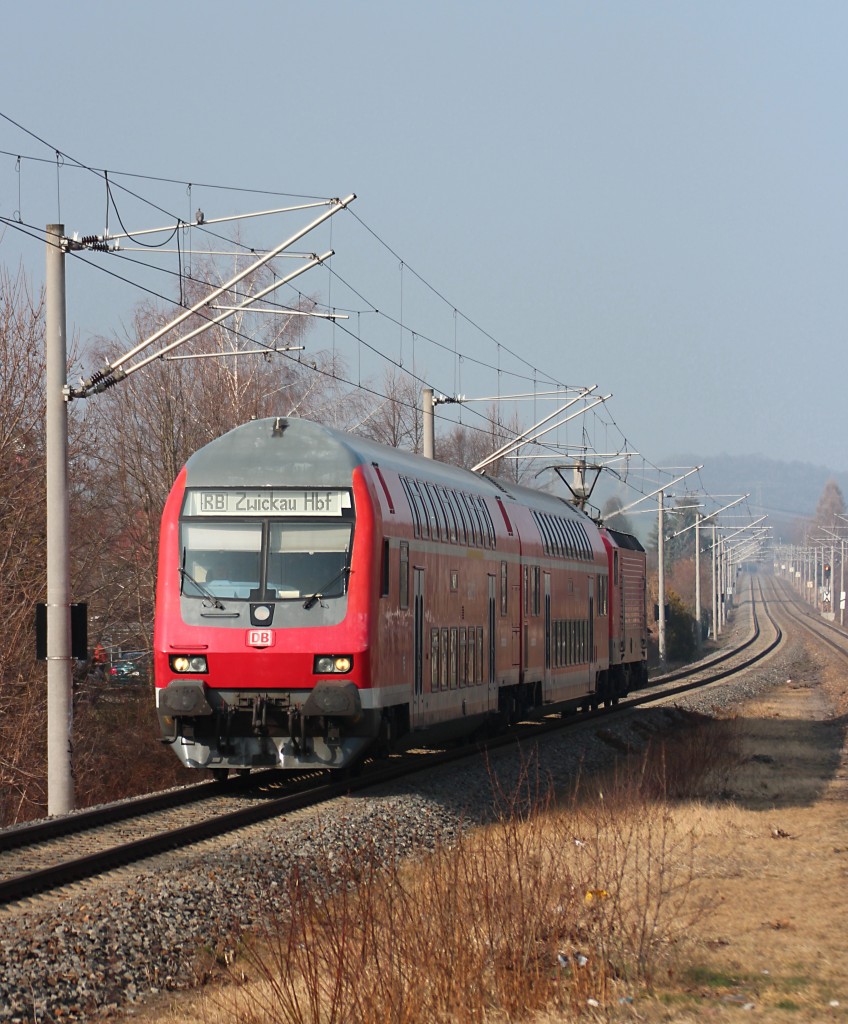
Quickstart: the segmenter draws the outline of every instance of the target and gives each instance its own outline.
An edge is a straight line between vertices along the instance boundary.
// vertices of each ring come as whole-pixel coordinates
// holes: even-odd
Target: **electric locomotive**
[[[611,550],[627,549],[621,534],[604,537],[592,521],[556,496],[498,481],[299,419],[278,417],[248,422],[208,444],[189,459],[173,486],[162,517],[154,642],[156,697],[162,737],[188,767],[209,767],[219,776],[260,766],[345,768],[373,749],[433,742],[519,717],[614,700],[634,679],[628,668],[624,679],[618,645],[611,670],[611,602],[618,615],[617,581],[610,585]],[[641,640],[623,662],[645,657]]]

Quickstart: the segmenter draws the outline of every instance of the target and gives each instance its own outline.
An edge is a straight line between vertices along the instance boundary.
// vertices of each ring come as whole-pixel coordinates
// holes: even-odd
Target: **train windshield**
[[[344,570],[349,565],[351,532],[350,524],[311,522],[270,522],[267,569],[267,587],[279,599],[305,597],[320,591],[324,597],[340,596],[345,592],[347,576]]]
[[[317,520],[301,521],[287,520],[259,520],[244,522],[182,522],[183,593],[187,597],[254,600],[281,600],[308,597],[319,592],[324,597],[340,596],[346,593],[353,524]]]

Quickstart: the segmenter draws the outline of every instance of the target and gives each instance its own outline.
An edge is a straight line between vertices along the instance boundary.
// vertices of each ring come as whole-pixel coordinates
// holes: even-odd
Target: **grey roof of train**
[[[304,419],[271,417],[248,422],[228,432],[197,451],[187,462],[187,485],[191,487],[348,487],[355,467],[373,463],[401,474],[446,485],[459,490],[516,500],[540,510],[584,521],[588,518],[560,498],[545,492],[489,478],[483,475],[387,446]],[[285,425],[280,436],[274,436],[274,426],[278,419]]]

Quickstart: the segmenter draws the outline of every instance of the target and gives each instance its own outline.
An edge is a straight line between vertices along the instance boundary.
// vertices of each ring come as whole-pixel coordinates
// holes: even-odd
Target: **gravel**
[[[294,871],[322,886],[350,853],[366,846],[385,861],[431,848],[492,814],[492,775],[506,792],[518,779],[528,755],[526,748],[519,758],[513,753],[494,754],[489,765],[463,764],[388,787],[376,795],[348,797],[285,819],[256,826],[236,838],[220,839],[122,871],[119,875],[69,888],[66,893],[40,898],[0,916],[0,945],[3,967],[0,983],[0,1021],[25,1024],[99,1020],[125,1013],[152,993],[189,988],[198,983],[204,954],[226,962],[244,928],[285,907],[286,881]],[[598,768],[611,759],[617,736],[622,749],[644,745],[645,727],[670,728],[677,712],[640,709],[640,729],[632,729],[631,716],[574,731],[541,742],[538,755],[540,769],[557,784]],[[676,707],[710,714],[726,711],[786,680],[803,653],[791,644],[744,678],[675,701]]]

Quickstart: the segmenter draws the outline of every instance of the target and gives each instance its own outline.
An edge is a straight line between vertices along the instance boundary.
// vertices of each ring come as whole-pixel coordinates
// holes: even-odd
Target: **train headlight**
[[[317,674],[344,674],[351,671],[353,660],[351,656],[315,656],[313,671]]]
[[[203,655],[171,655],[169,658],[169,663],[172,670],[176,673],[182,674],[189,673],[208,673],[207,657]]]

